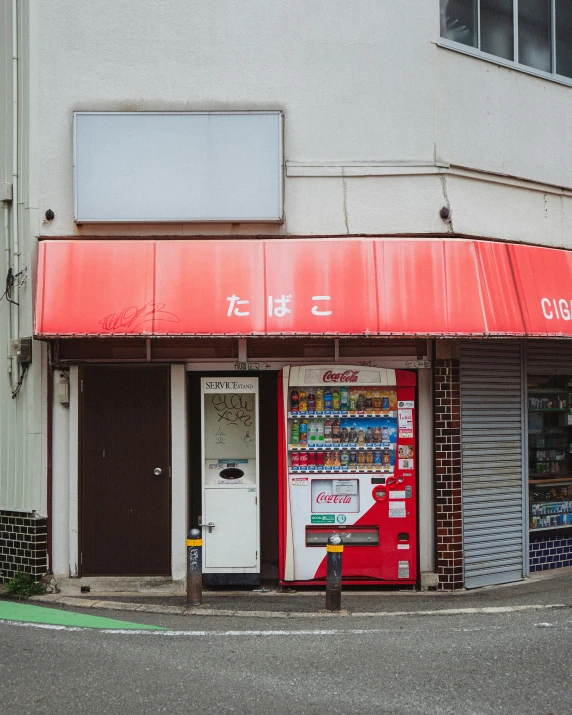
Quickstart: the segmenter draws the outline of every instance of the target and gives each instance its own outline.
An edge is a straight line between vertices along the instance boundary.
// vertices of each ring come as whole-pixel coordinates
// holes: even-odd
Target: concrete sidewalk
[[[504,612],[538,608],[572,608],[572,567],[534,576],[516,584],[453,592],[373,591],[365,589],[345,588],[342,594],[342,614],[350,616],[380,616],[422,614],[428,615],[485,612]],[[260,589],[244,591],[204,591],[202,606],[188,608],[183,595],[165,595],[134,593],[118,593],[92,592],[75,596],[54,594],[35,597],[29,600],[47,605],[56,604],[74,608],[82,608],[159,613],[170,615],[268,617],[311,617],[329,615],[324,611],[325,595],[324,590],[300,590],[285,592],[279,589]]]

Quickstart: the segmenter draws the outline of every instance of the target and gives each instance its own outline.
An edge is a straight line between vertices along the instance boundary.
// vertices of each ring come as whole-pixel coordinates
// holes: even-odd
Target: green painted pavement
[[[131,630],[169,630],[161,627],[128,622],[96,616],[82,614],[63,610],[32,605],[25,603],[0,600],[0,620],[6,620],[41,624],[58,625],[71,627]]]

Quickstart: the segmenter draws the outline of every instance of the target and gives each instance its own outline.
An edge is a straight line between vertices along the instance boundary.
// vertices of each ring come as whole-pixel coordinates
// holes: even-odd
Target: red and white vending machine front
[[[344,545],[342,577],[345,584],[415,584],[417,579],[417,481],[415,372],[379,368],[334,365],[285,367],[281,375],[280,416],[282,427],[280,432],[280,582],[284,585],[318,585],[326,579],[326,543],[333,531],[341,535]]]

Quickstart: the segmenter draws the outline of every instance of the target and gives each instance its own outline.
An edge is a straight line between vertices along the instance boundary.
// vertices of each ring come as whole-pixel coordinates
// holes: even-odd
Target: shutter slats
[[[463,531],[465,586],[470,588],[520,580],[523,575],[522,427],[521,347],[519,343],[506,341],[501,343],[472,341],[461,344],[461,426]]]

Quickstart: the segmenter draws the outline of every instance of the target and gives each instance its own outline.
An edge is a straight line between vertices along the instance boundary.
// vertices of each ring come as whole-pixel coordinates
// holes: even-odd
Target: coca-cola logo
[[[359,370],[347,370],[343,372],[334,372],[329,370],[324,373],[323,378],[323,382],[357,382],[358,380]]]
[[[351,496],[347,495],[341,495],[327,494],[324,492],[322,492],[317,495],[316,500],[317,503],[350,504],[351,502]]]

